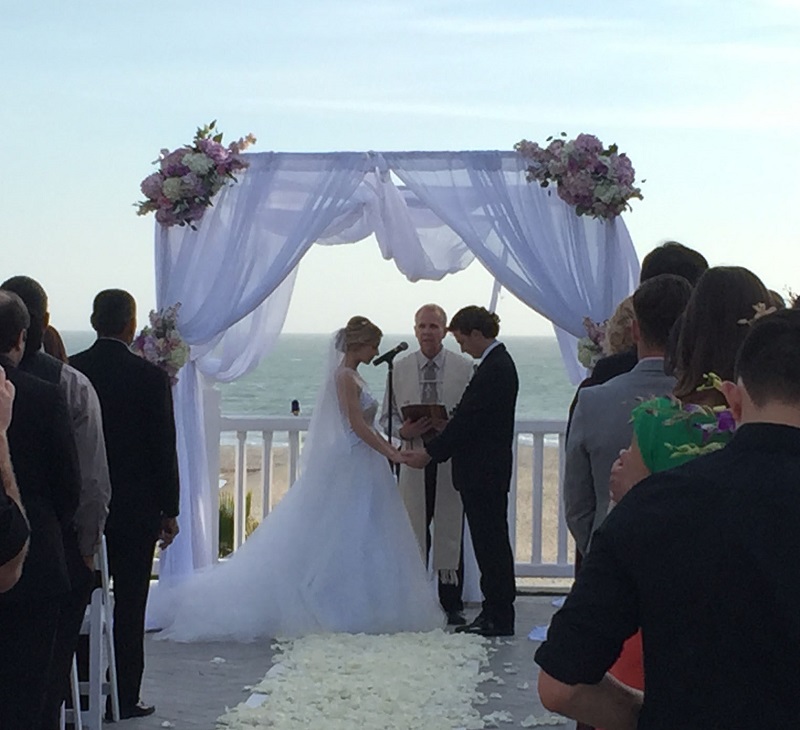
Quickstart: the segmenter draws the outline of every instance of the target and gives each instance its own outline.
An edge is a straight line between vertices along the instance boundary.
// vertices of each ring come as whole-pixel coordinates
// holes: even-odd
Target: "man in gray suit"
[[[669,341],[671,328],[681,314],[690,296],[692,286],[682,277],[665,273],[643,282],[633,295],[634,314],[633,331],[637,349],[638,363],[633,369],[606,382],[580,391],[567,442],[564,481],[564,490],[567,525],[582,556],[587,555],[593,533],[604,520],[609,508],[609,480],[611,468],[620,451],[630,445],[632,437],[631,412],[642,399],[671,394],[676,380],[664,374],[664,357]]]

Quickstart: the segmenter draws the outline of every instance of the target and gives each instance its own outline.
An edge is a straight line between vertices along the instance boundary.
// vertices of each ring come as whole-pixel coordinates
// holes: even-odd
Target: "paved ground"
[[[175,730],[190,729],[214,730],[216,718],[224,712],[226,705],[232,707],[246,699],[250,693],[243,688],[260,680],[271,665],[270,641],[247,644],[219,643],[180,644],[156,641],[149,635],[146,644],[146,670],[142,695],[145,701],[156,705],[157,712],[151,717],[120,722],[120,730],[141,730],[175,726]],[[552,596],[520,596],[517,601],[517,637],[495,640],[498,651],[491,654],[491,665],[489,669],[506,680],[504,685],[486,683],[479,689],[487,695],[491,692],[503,695],[500,699],[494,698],[479,708],[482,715],[501,710],[510,712],[515,722],[511,724],[501,723],[501,728],[521,727],[520,722],[530,715],[541,716],[545,714],[536,694],[536,669],[531,656],[539,644],[529,640],[526,635],[534,626],[547,624],[554,611]],[[521,690],[516,686],[525,682],[530,686]],[[508,667],[517,673],[506,673]],[[218,657],[226,661],[213,661]],[[470,611],[469,618],[477,611]]]

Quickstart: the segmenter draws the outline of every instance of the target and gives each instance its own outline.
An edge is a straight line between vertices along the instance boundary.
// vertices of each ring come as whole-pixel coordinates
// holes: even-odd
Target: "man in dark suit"
[[[49,322],[47,294],[39,283],[27,276],[14,276],[3,283],[1,289],[15,293],[23,300],[30,318],[25,351],[19,366],[20,370],[57,385],[64,396],[72,423],[81,476],[79,503],[73,521],[64,534],[64,544],[71,589],[61,610],[53,654],[48,690],[39,730],[57,730],[60,726],[60,707],[69,694],[71,667],[85,613],[94,585],[94,556],[99,548],[108,511],[110,488],[99,400],[88,378],[70,366],[45,353],[42,348],[43,336]]]
[[[65,400],[58,387],[17,369],[24,353],[26,333],[30,322],[24,303],[13,293],[0,290],[0,364],[16,390],[13,417],[7,433],[10,453],[20,493],[30,524],[30,547],[21,578],[14,588],[0,596],[0,725],[3,730],[29,730],[38,727],[47,684],[61,605],[70,588],[62,534],[70,527],[78,501],[80,478],[72,431]]]
[[[29,544],[29,528],[10,459],[7,432],[11,420],[15,390],[13,384],[6,379],[4,370],[0,367],[0,593],[10,590],[19,580]]]
[[[496,340],[499,330],[499,318],[482,307],[472,306],[462,309],[454,315],[448,327],[463,351],[480,362],[451,419],[441,433],[426,444],[424,450],[408,452],[407,463],[414,467],[423,467],[430,461],[440,463],[452,458],[453,485],[460,493],[469,526],[481,578],[481,588],[484,598],[481,613],[472,623],[455,630],[487,636],[509,636],[514,634],[514,603],[516,591],[513,554],[510,543],[507,517],[509,492],[512,473],[515,408],[518,391],[518,377],[514,363],[505,346]]]
[[[170,380],[163,370],[132,353],[129,348],[136,330],[136,310],[134,298],[123,290],[104,290],[95,297],[91,323],[99,337],[91,348],[72,357],[69,363],[90,378],[100,400],[112,491],[109,514],[105,529],[110,569],[114,584],[114,633],[121,716],[125,718],[153,714],[154,707],[143,704],[139,697],[144,666],[144,620],[156,540],[164,548],[172,542],[178,531],[179,493],[175,430]]]

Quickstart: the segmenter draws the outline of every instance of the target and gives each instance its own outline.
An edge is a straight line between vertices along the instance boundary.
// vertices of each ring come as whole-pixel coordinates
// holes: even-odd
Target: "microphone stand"
[[[387,420],[387,438],[390,444],[393,444],[392,437],[392,420],[394,407],[393,382],[394,359],[398,352],[396,352],[385,361],[388,366],[387,379],[388,377],[387,388],[388,402],[389,406]],[[391,468],[396,478],[399,478],[399,464],[395,464],[390,461]]]

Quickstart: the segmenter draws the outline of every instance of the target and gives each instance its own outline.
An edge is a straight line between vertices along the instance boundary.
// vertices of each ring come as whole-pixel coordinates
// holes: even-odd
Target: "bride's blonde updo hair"
[[[346,326],[337,332],[336,341],[336,349],[342,352],[363,345],[376,343],[382,338],[383,334],[381,330],[367,318],[362,316],[353,316],[348,322]]]

